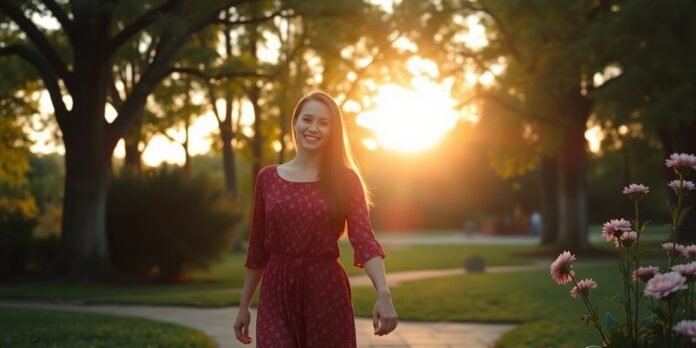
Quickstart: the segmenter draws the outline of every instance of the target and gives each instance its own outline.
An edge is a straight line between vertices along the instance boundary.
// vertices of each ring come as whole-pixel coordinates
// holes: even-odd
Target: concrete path
[[[356,328],[358,347],[363,348],[383,347],[398,348],[404,347],[415,348],[422,347],[437,348],[476,348],[493,347],[495,341],[505,332],[515,327],[515,325],[501,324],[468,324],[458,323],[400,322],[399,327],[390,335],[379,337],[373,335],[372,320],[356,318]],[[243,345],[236,340],[232,327],[238,308],[233,307],[209,309],[178,307],[151,306],[109,305],[85,305],[0,301],[0,307],[27,308],[37,308],[89,312],[138,317],[178,324],[198,329],[213,338],[220,348],[255,347],[255,345]],[[255,321],[256,311],[252,311],[252,320]],[[255,324],[251,329],[253,338]]]
[[[468,273],[462,268],[454,268],[450,269],[422,270],[394,272],[388,273],[386,275],[390,287],[395,287],[404,282],[444,277],[463,275]],[[485,273],[498,273],[515,272],[548,269],[550,263],[545,261],[540,261],[529,265],[493,266],[485,268]],[[349,281],[352,287],[360,287],[373,286],[369,277],[366,275],[350,276]]]
[[[410,234],[401,234],[382,232],[377,232],[377,237],[381,244],[402,245],[443,245],[460,244],[464,245],[468,244],[481,245],[538,245],[541,237],[528,235],[514,236],[494,236],[477,233],[468,233],[453,231],[448,233],[429,234],[420,234],[416,233]]]
[[[418,234],[417,232],[413,232],[406,234],[399,234],[391,232],[386,232],[376,231],[377,238],[382,244],[399,245],[450,245],[454,244],[461,245],[539,245],[541,241],[540,236],[528,235],[510,235],[496,236],[483,234],[478,232],[469,234],[459,231],[448,231],[436,234],[428,233]],[[659,241],[664,239],[666,235],[660,234],[651,234],[649,233],[641,238],[641,240]],[[590,234],[589,237],[590,242],[604,242],[602,234]],[[348,243],[344,238],[340,241]]]

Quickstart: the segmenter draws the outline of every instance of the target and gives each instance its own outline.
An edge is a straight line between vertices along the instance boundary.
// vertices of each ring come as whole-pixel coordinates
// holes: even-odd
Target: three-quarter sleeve
[[[265,268],[269,258],[269,252],[265,249],[266,221],[266,213],[264,197],[263,170],[257,175],[255,184],[253,201],[252,206],[252,215],[250,225],[249,240],[245,267],[252,269],[260,269]]]
[[[360,268],[364,268],[364,263],[374,257],[385,257],[383,249],[376,239],[370,222],[368,209],[363,188],[359,178],[356,173],[350,169],[347,180],[349,189],[348,204],[348,208],[346,220],[349,240],[354,250],[354,265]]]

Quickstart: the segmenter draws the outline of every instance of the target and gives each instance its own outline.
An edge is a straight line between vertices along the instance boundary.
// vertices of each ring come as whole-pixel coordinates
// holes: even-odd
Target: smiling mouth
[[[320,138],[315,136],[309,135],[304,135],[305,139],[309,140],[307,141],[315,142],[320,140]]]

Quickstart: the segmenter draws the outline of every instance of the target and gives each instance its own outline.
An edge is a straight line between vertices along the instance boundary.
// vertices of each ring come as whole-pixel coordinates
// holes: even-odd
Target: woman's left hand
[[[375,335],[381,336],[388,334],[394,330],[398,323],[398,317],[392,302],[391,294],[379,294],[372,313],[373,319],[373,325],[375,329]]]

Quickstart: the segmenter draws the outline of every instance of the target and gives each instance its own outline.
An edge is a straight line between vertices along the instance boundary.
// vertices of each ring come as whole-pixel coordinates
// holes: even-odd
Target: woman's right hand
[[[245,344],[249,344],[252,342],[252,338],[249,335],[249,327],[251,319],[251,314],[249,308],[240,308],[235,321],[234,326],[235,334],[237,339],[241,342]]]

